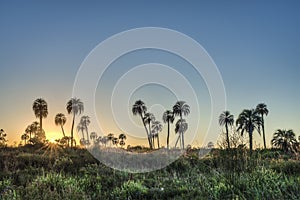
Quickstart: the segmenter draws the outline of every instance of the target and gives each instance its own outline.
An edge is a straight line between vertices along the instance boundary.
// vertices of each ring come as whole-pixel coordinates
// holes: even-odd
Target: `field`
[[[204,158],[199,159],[199,149],[189,149],[184,155],[167,167],[148,173],[132,173],[115,170],[104,165],[97,160],[85,149],[73,149],[50,146],[40,147],[28,145],[16,148],[8,147],[0,149],[0,183],[1,199],[7,200],[20,199],[124,199],[300,199],[300,162],[293,156],[274,149],[260,150],[254,150],[250,159],[248,150],[241,148],[226,150],[214,149]],[[111,151],[108,147],[106,151]]]

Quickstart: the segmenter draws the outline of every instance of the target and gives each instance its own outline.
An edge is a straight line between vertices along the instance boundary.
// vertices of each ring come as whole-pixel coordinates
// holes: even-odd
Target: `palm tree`
[[[28,134],[29,134],[29,141],[31,144],[33,130],[32,129],[32,125],[28,125],[26,129],[25,128],[25,133]]]
[[[80,122],[84,127],[87,135],[87,144],[89,144],[89,139],[88,128],[89,123],[90,125],[90,120],[89,116],[82,116]]]
[[[285,152],[292,151],[294,146],[297,142],[295,134],[293,131],[294,130],[286,130],[278,129],[274,134],[273,138],[271,141],[272,145],[276,147],[278,147],[285,151]]]
[[[57,126],[60,125],[62,130],[63,136],[64,137],[66,136],[64,131],[63,127],[66,122],[66,118],[64,114],[62,113],[58,113],[55,117],[55,123]]]
[[[159,137],[159,132],[163,131],[162,130],[162,124],[158,121],[154,121],[152,124],[152,129],[154,134],[154,138],[158,139],[157,140],[158,146],[158,148],[160,148]],[[154,142],[153,143],[154,145]]]
[[[263,139],[264,145],[264,149],[266,149],[266,141],[265,136],[264,121],[264,115],[266,115],[267,116],[269,112],[268,108],[267,110],[267,105],[263,103],[261,103],[257,105],[256,110],[257,113],[260,114],[261,118],[261,125],[263,133]]]
[[[187,105],[185,101],[177,101],[175,105],[173,107],[173,112],[175,116],[180,116],[180,122],[184,122],[183,121],[182,115],[186,116],[190,113],[190,109],[189,105]],[[182,146],[183,150],[184,148],[184,133],[178,133],[181,134]]]
[[[5,146],[7,141],[6,138],[7,134],[6,133],[3,129],[0,129],[0,146]]]
[[[111,146],[112,145],[112,141],[114,137],[114,134],[113,133],[109,133],[107,136],[107,140],[111,142]]]
[[[81,132],[82,134],[82,139],[85,141],[84,133],[85,127],[80,121],[77,126],[77,132]]]
[[[249,135],[250,157],[252,155],[253,143],[253,131],[256,129],[260,135],[259,125],[260,127],[261,123],[261,118],[257,112],[253,109],[249,110],[250,109],[245,109],[240,114],[237,120],[236,119],[237,131],[241,130],[241,136],[246,131]]]
[[[47,117],[48,113],[48,109],[47,102],[43,99],[41,98],[39,98],[35,100],[33,104],[33,108],[32,106],[35,116],[40,119],[39,126],[40,124],[40,131],[41,133],[43,129],[42,126],[42,119]]]
[[[25,133],[21,135],[21,140],[24,140],[24,145],[28,144],[27,143],[27,141],[29,138],[28,134],[25,132]]]
[[[125,146],[125,141],[123,141],[127,139],[127,138],[125,134],[123,133],[122,132],[119,136],[120,143],[119,141],[119,143],[122,148],[123,148],[124,144]]]
[[[150,136],[150,134],[147,128],[145,123],[144,116],[147,111],[147,108],[144,102],[140,100],[137,100],[134,105],[133,104],[132,111],[133,115],[138,115],[140,116],[143,123],[144,127],[146,131],[147,136],[150,149],[151,148],[152,148]]]
[[[169,150],[169,143],[170,127],[170,123],[173,123],[174,119],[174,115],[172,111],[168,110],[164,112],[163,117],[163,122],[168,124],[168,128],[167,139],[167,147]]]
[[[178,133],[179,135],[177,140],[175,144],[175,149],[179,140],[180,140],[180,143],[182,148],[183,148],[182,139],[181,141],[180,139],[184,132],[186,132],[188,128],[188,124],[185,119],[180,119],[176,122],[175,127],[175,133]]]
[[[105,148],[108,141],[108,137],[107,136],[103,136],[101,139],[101,143],[104,144]]]
[[[119,140],[117,137],[114,137],[112,140],[112,144],[118,146]]]
[[[97,133],[95,132],[91,132],[90,137],[90,138],[95,144],[97,137]]]
[[[68,114],[73,114],[73,118],[71,132],[71,148],[73,147],[73,143],[74,139],[73,133],[75,118],[75,117],[78,113],[80,115],[84,110],[84,106],[80,99],[75,98],[71,98],[67,103],[67,108],[66,106]]]
[[[153,138],[151,128],[151,123],[155,121],[155,118],[153,114],[151,113],[145,113],[144,118],[144,122],[147,126],[148,124],[148,129],[150,138]],[[151,141],[151,144],[150,148],[154,148],[152,140],[149,141]]]
[[[226,137],[228,148],[229,150],[230,148],[230,143],[229,138],[228,125],[232,126],[234,123],[234,116],[228,111],[224,111],[219,117],[219,122],[220,126],[225,125],[226,131]]]

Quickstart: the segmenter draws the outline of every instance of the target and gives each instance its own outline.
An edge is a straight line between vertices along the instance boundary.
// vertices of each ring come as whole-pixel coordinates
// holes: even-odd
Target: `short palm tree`
[[[175,105],[173,107],[173,112],[175,116],[179,116],[180,118],[180,122],[183,122],[183,115],[186,116],[190,113],[190,109],[189,105],[187,105],[185,101],[177,101]],[[184,133],[180,133],[182,147],[184,150]]]
[[[90,120],[89,116],[82,116],[80,120],[80,122],[84,127],[87,135],[87,139],[86,143],[89,144],[90,143],[89,140],[88,125],[90,124]]]
[[[29,138],[28,134],[25,132],[25,133],[21,135],[21,140],[24,140],[24,145],[28,144],[27,143],[27,141]]]
[[[110,142],[112,146],[112,141],[114,137],[114,134],[113,133],[109,133],[107,136],[107,140],[110,141]]]
[[[261,124],[263,136],[264,148],[265,150],[266,148],[266,142],[265,135],[264,120],[264,115],[266,115],[267,116],[269,112],[268,108],[267,110],[267,105],[263,103],[261,103],[257,105],[256,110],[257,113],[260,114],[261,118]]]
[[[66,118],[64,114],[62,113],[58,113],[55,117],[55,123],[57,126],[61,126],[62,131],[63,135],[64,138],[66,136],[64,130],[64,128],[63,127],[66,122],[67,119]]]
[[[35,100],[33,104],[33,108],[32,106],[35,116],[40,119],[39,125],[40,127],[40,131],[41,133],[43,129],[42,126],[42,119],[47,117],[48,113],[48,108],[47,103],[44,99],[40,98],[39,98]]]
[[[154,121],[152,124],[152,129],[154,134],[154,138],[158,139],[157,140],[158,146],[159,149],[160,147],[159,138],[159,134],[162,130],[162,126],[163,127],[161,123],[158,121]],[[153,143],[154,145],[154,142]]]
[[[31,124],[30,126],[29,124],[25,130],[25,133],[28,134],[29,134],[29,142],[31,143],[33,131]]]
[[[133,115],[138,115],[140,116],[143,123],[144,127],[145,128],[148,140],[149,146],[151,149],[151,143],[150,134],[147,128],[145,123],[144,116],[147,111],[147,108],[144,102],[140,100],[137,100],[134,105],[133,104],[132,111]]]
[[[67,102],[67,106],[66,106],[68,114],[73,114],[72,126],[71,131],[71,149],[73,146],[74,137],[73,132],[74,128],[75,116],[79,114],[80,115],[84,110],[84,106],[80,99],[76,98],[72,98]]]
[[[226,125],[225,126],[226,132],[226,139],[227,141],[228,149],[230,149],[230,143],[229,136],[228,125],[231,126],[234,124],[234,116],[228,111],[224,111],[219,117],[219,122],[220,126]]]
[[[6,138],[7,134],[6,133],[3,129],[0,129],[0,146],[5,146],[7,141]]]
[[[122,132],[119,136],[119,141],[120,139],[119,143],[122,148],[123,148],[124,144],[125,146],[125,141],[127,138],[125,134],[123,133]]]
[[[90,137],[91,140],[95,143],[95,142],[97,138],[97,133],[95,132],[91,132]]]
[[[249,136],[250,155],[250,156],[252,155],[253,145],[253,133],[256,129],[260,135],[260,130],[259,128],[261,124],[261,118],[257,112],[253,109],[249,110],[250,109],[245,109],[240,114],[237,120],[236,119],[237,131],[241,131],[241,135],[243,135],[244,132],[248,132]]]
[[[182,139],[181,141],[182,134],[186,132],[188,128],[188,124],[185,119],[180,119],[176,122],[175,127],[175,133],[177,134],[178,132],[179,136],[178,134],[178,138],[175,144],[175,149],[179,140],[180,140],[181,147],[183,148]]]
[[[281,148],[281,149],[286,152],[295,150],[293,148],[297,142],[295,134],[293,131],[294,130],[286,130],[278,129],[274,134],[273,138],[271,141],[271,142],[273,146]]]
[[[77,132],[81,132],[82,134],[82,138],[85,142],[84,129],[85,131],[85,126],[80,122],[79,124],[78,122],[77,128]]]
[[[116,137],[115,136],[112,140],[112,144],[118,146],[119,142],[119,139]]]
[[[168,124],[168,128],[167,139],[167,147],[169,150],[169,144],[170,128],[170,123],[173,123],[174,121],[174,115],[172,111],[168,110],[164,112],[163,115],[163,122]]]

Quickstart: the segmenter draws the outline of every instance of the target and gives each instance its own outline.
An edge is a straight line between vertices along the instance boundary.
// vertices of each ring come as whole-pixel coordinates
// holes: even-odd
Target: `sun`
[[[54,138],[50,138],[49,141],[51,143],[56,143],[55,139]]]

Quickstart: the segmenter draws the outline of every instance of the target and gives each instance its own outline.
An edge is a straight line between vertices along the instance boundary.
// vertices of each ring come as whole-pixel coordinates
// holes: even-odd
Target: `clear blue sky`
[[[299,103],[300,69],[300,26],[299,1],[213,1],[163,1],[104,1],[100,2],[92,1],[0,1],[0,91],[1,95],[0,114],[0,126],[9,134],[8,138],[10,142],[19,140],[19,136],[24,130],[28,124],[35,120],[31,107],[33,100],[39,97],[45,98],[49,105],[49,115],[45,122],[45,128],[49,135],[55,132],[60,132],[59,127],[54,127],[53,118],[57,112],[65,112],[65,105],[72,93],[72,88],[77,71],[84,59],[93,48],[102,41],[114,34],[133,28],[150,26],[170,28],[181,32],[193,38],[203,46],[214,60],[220,71],[226,88],[228,108],[236,117],[242,109],[255,107],[257,103],[264,102],[268,105],[271,114],[266,118],[267,140],[271,140],[271,134],[278,128],[292,129],[299,135],[300,107]],[[206,99],[200,106],[205,107]],[[258,143],[262,142],[260,138],[256,138]],[[150,96],[148,102],[152,102]],[[69,123],[72,118],[68,117]],[[203,122],[207,121],[204,116]]]

